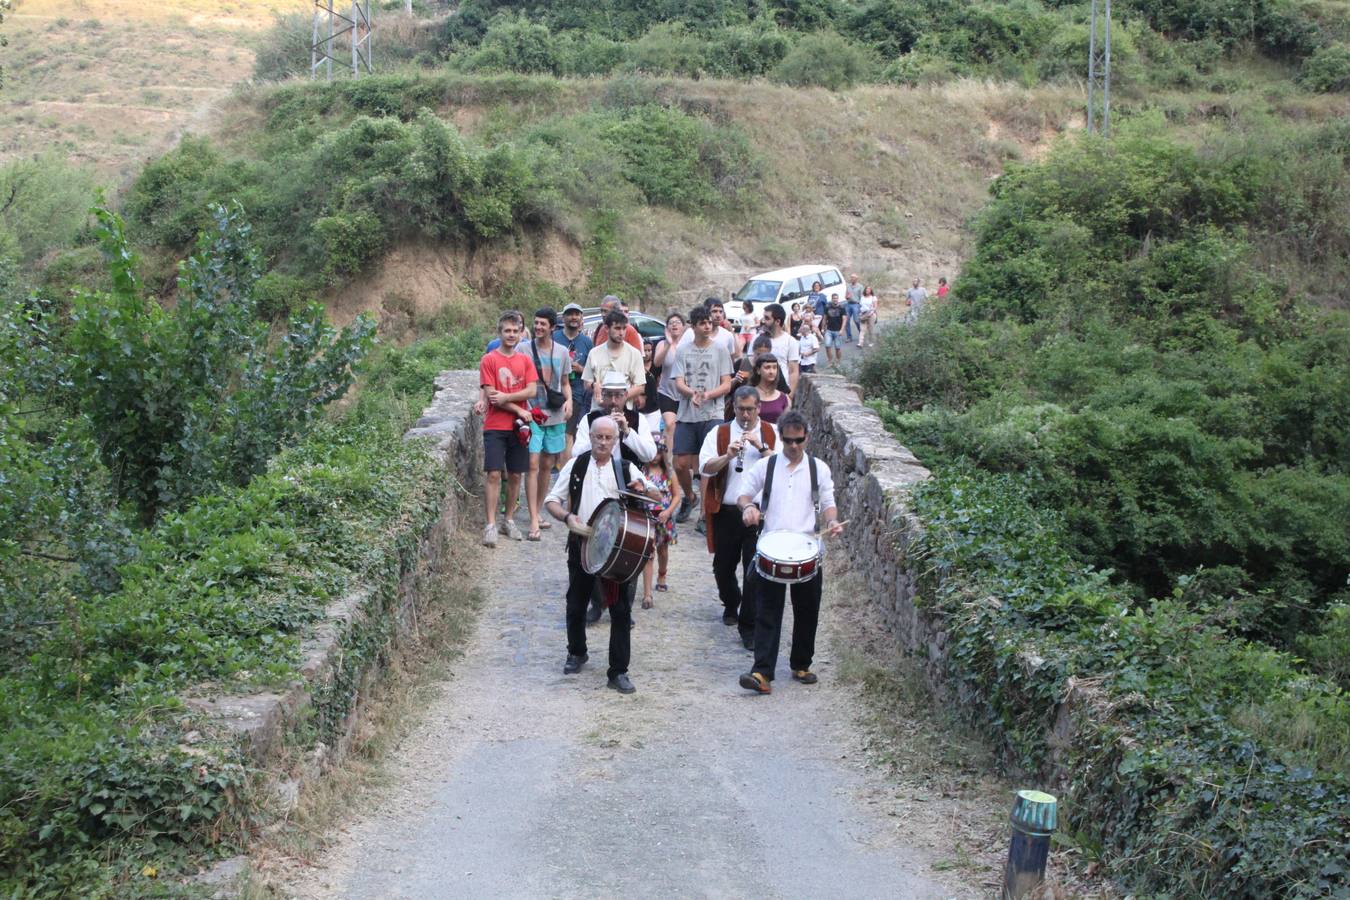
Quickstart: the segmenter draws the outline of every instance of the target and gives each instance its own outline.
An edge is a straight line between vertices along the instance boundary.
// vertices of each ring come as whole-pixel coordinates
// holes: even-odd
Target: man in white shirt
[[[737,502],[746,527],[763,527],[763,532],[788,531],[815,536],[818,518],[823,515],[826,522],[825,532],[834,537],[843,532],[838,521],[832,476],[827,464],[804,453],[808,429],[806,420],[797,410],[788,410],[778,421],[781,452],[761,460],[743,477]],[[740,686],[757,693],[770,694],[779,651],[786,585],[755,576],[757,597],[754,668],[740,677]],[[810,669],[819,614],[823,567],[818,567],[814,578],[791,585],[794,616],[790,661],[793,679],[805,684],[815,684],[819,679]]]
[[[709,432],[699,453],[699,470],[703,476],[705,489],[703,508],[708,548],[713,554],[713,572],[724,609],[723,624],[738,626],[742,642],[746,649],[753,649],[755,621],[754,581],[747,572],[760,529],[746,526],[736,505],[745,472],[776,448],[777,436],[773,426],[759,419],[759,391],[747,385],[737,389],[733,396],[734,419]],[[737,574],[742,576],[743,587],[738,587]]]
[[[795,398],[801,362],[800,348],[798,340],[793,338],[786,326],[786,313],[784,307],[774,302],[765,308],[764,323],[772,344],[772,351],[779,361],[780,369],[787,377],[790,394]]]
[[[660,494],[644,476],[639,466],[614,458],[614,449],[618,441],[618,425],[611,417],[599,417],[590,426],[592,450],[570,460],[565,464],[545,502],[547,511],[571,530],[567,544],[569,583],[566,599],[568,654],[563,674],[576,674],[588,659],[584,616],[597,578],[582,567],[583,540],[576,533],[589,522],[596,508],[606,499],[619,499],[621,489],[644,493],[653,500],[659,500]],[[617,597],[610,608],[612,620],[609,647],[608,686],[628,695],[636,691],[627,674],[630,659],[631,611],[636,579],[617,586]],[[621,486],[618,470],[623,470]]]

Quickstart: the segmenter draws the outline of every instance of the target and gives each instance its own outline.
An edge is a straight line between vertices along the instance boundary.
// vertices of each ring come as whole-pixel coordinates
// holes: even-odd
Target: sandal
[[[655,590],[661,592],[667,592],[668,588],[666,581],[667,573],[663,571],[657,573],[657,582],[655,586]]]
[[[546,530],[550,529],[554,526],[551,521],[541,519],[539,526],[540,530]]]
[[[531,531],[526,535],[525,540],[530,541],[537,542],[541,540],[541,534],[539,530],[536,529]]]
[[[794,670],[792,674],[793,679],[803,684],[815,684],[819,680],[816,674],[807,669],[801,670]]]

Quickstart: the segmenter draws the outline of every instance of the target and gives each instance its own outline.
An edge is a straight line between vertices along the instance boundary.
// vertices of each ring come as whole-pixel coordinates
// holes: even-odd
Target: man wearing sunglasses
[[[844,527],[838,522],[832,476],[828,464],[806,453],[808,425],[801,413],[790,409],[777,421],[782,452],[759,460],[743,477],[737,502],[746,528],[762,528],[764,532],[787,531],[816,536],[819,516],[827,522],[823,532],[836,537]],[[770,693],[778,656],[787,585],[762,578],[751,568],[757,605],[754,642],[755,660],[753,670],[740,676],[739,683],[744,688],[762,694]],[[789,662],[793,679],[806,685],[819,681],[811,669],[821,596],[823,566],[818,565],[813,578],[791,585],[794,618]]]
[[[703,511],[708,548],[713,554],[713,571],[723,608],[723,624],[738,626],[743,647],[753,649],[755,622],[754,580],[750,577],[748,567],[753,556],[759,528],[746,525],[736,504],[745,475],[763,457],[773,452],[778,440],[774,426],[759,419],[760,395],[755,387],[744,385],[733,393],[733,421],[720,425],[705,437],[699,456],[699,467],[704,483]],[[738,572],[743,585],[738,587]]]

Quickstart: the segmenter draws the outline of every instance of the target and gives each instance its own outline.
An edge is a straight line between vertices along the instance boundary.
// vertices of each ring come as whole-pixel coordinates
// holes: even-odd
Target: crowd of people
[[[495,548],[499,536],[537,542],[555,519],[568,527],[565,674],[577,674],[588,660],[586,628],[610,612],[608,685],[624,694],[635,690],[628,675],[633,606],[640,581],[643,608],[653,608],[656,594],[666,592],[670,547],[678,541],[678,528],[699,510],[695,526],[709,551],[724,624],[737,627],[740,643],[754,654],[754,665],[739,681],[748,691],[771,692],[788,585],[757,575],[754,563],[760,533],[782,531],[810,536],[840,533],[829,466],[807,453],[808,423],[792,406],[801,374],[815,372],[822,347],[827,368],[840,365],[844,344],[874,342],[879,308],[875,292],[852,275],[843,294],[824,295],[819,282],[801,302],[743,310],[739,332],[728,322],[724,302],[713,296],[688,311],[669,311],[661,339],[645,343],[618,297],[603,298],[600,323],[588,331],[580,305],[538,309],[528,327],[520,312],[506,311],[480,363],[480,394],[474,410],[483,420],[485,522],[482,543]],[[586,572],[581,557],[591,516],[606,499],[643,504],[655,527],[655,550],[639,576],[615,585]],[[795,617],[789,662],[793,678],[808,685],[818,680],[811,668],[823,567],[811,578],[790,585]],[[921,311],[928,295],[916,278],[907,296],[911,318]],[[528,525],[524,533],[515,522],[523,479]]]

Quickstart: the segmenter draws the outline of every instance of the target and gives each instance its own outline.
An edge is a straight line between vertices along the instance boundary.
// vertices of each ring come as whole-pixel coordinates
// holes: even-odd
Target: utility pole
[[[1109,136],[1110,120],[1111,13],[1111,0],[1091,0],[1088,75],[1087,129],[1089,133],[1098,133],[1104,137]],[[1099,31],[1102,35],[1099,41]]]
[[[350,47],[350,65],[353,79],[359,77],[363,69],[368,75],[372,70],[371,42],[372,30],[369,0],[352,0],[350,16],[339,11],[340,0],[314,0],[315,9],[312,32],[310,69],[312,78],[317,78],[319,70],[323,67],[327,81],[332,79],[333,63],[337,53],[339,40],[345,37]]]

